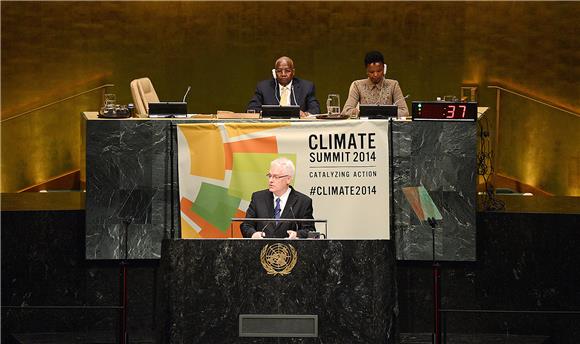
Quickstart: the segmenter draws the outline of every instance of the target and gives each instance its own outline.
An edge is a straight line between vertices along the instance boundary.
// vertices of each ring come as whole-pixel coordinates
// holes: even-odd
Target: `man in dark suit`
[[[250,110],[261,111],[262,105],[280,105],[284,106],[295,105],[299,105],[301,112],[301,118],[310,114],[318,114],[320,111],[320,106],[315,94],[315,88],[312,82],[294,77],[295,70],[293,61],[289,57],[283,56],[276,61],[273,71],[273,79],[264,80],[258,83],[253,97],[249,103],[247,109]]]
[[[272,162],[267,176],[269,181],[268,189],[254,192],[249,206],[246,213],[246,218],[268,218],[313,219],[313,210],[311,198],[295,190],[290,186],[295,170],[292,161],[286,158],[278,158]],[[308,232],[316,230],[312,222],[280,222],[272,221],[266,222],[246,221],[241,224],[241,232],[245,238],[259,239],[264,238],[287,238],[291,239],[308,237]]]

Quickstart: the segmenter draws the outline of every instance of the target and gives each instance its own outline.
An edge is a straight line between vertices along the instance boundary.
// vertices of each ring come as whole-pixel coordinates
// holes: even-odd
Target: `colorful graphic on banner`
[[[389,239],[389,210],[388,121],[314,121],[310,122],[298,122],[187,124],[178,125],[178,140],[179,174],[182,238],[218,238],[241,237],[239,223],[231,223],[231,217],[244,217],[253,192],[267,188],[268,181],[266,177],[271,161],[283,155],[295,163],[296,173],[293,182],[295,189],[310,196],[313,200],[314,218],[328,220],[328,225],[317,224],[317,229],[333,239]]]

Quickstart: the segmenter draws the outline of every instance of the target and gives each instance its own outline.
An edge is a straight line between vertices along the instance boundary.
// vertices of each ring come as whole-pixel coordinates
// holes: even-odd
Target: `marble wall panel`
[[[394,122],[393,127],[393,197],[395,217],[393,229],[397,247],[397,258],[401,260],[433,260],[433,239],[435,242],[435,260],[470,261],[475,260],[476,230],[475,223],[476,143],[476,127],[474,123],[440,122]],[[402,192],[403,187],[424,185],[444,218],[438,223],[434,236],[429,226],[420,223],[408,204]]]

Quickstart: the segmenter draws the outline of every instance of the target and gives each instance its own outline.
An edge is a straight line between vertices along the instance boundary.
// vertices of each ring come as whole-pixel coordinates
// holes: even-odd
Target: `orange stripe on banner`
[[[242,152],[259,153],[275,153],[278,151],[277,144],[277,140],[275,136],[261,138],[251,139],[236,142],[226,143],[224,144],[225,162],[225,170],[231,170],[233,163],[233,154]]]
[[[241,222],[234,222],[232,225],[233,229],[233,233],[232,237],[235,238],[242,238],[241,229],[240,230],[241,224]],[[238,209],[235,214],[234,217],[241,218],[245,218],[246,214],[246,213],[239,209]]]
[[[249,123],[228,123],[224,124],[226,131],[228,137],[231,138],[235,137],[273,129],[284,127],[291,126],[291,122],[284,122],[262,123]]]
[[[202,229],[199,233],[200,237],[205,238],[227,238],[229,233],[222,232],[193,211],[191,209],[193,203],[190,200],[183,198],[181,202],[181,211],[190,219],[198,225]]]
[[[212,226],[208,223],[204,221],[204,223],[208,225],[209,226],[207,226],[203,224],[201,225],[202,229],[200,232],[200,236],[203,238],[229,238],[229,230],[225,232],[225,233]]]
[[[183,212],[185,212],[191,208],[193,204],[190,200],[186,198],[182,198],[180,204],[182,213]]]

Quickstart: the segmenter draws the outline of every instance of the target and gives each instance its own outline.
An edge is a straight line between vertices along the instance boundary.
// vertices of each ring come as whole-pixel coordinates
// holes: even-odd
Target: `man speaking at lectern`
[[[275,219],[279,218],[294,219],[313,219],[313,210],[311,198],[293,189],[290,184],[294,176],[295,168],[291,160],[283,157],[272,161],[269,172],[266,176],[268,177],[268,189],[254,192],[249,206],[246,213],[246,218],[268,218]],[[245,238],[259,239],[264,238],[285,238],[292,239],[308,237],[308,232],[315,230],[313,223],[294,221],[277,222],[274,220],[265,222],[244,221],[241,226],[241,232]]]

